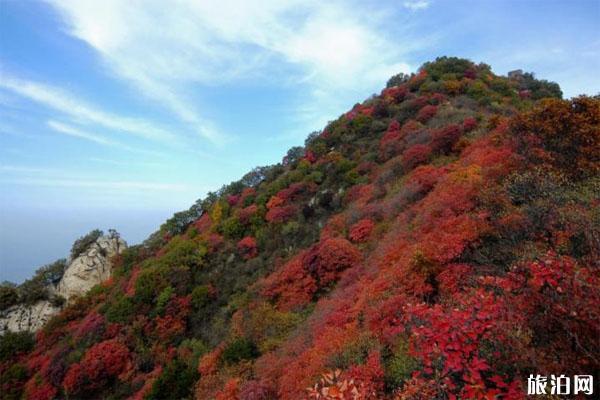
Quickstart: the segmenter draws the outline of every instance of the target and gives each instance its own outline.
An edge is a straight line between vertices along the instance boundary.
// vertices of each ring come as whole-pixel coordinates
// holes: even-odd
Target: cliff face
[[[50,293],[61,296],[66,300],[65,304],[70,304],[77,297],[83,296],[94,286],[104,281],[110,277],[112,272],[111,258],[120,253],[127,247],[126,241],[118,237],[101,236],[84,251],[81,255],[70,261],[63,276],[57,285],[48,288]],[[46,300],[41,300],[31,304],[19,304],[7,309],[0,314],[0,334],[9,331],[15,332],[28,331],[34,332],[42,328],[48,320],[62,310],[63,306],[57,306]]]
[[[57,294],[65,298],[68,302],[77,296],[82,296],[94,286],[99,283],[111,277],[112,267],[110,260],[114,255],[118,254],[127,247],[126,242],[119,238],[112,238],[108,236],[102,236],[80,256],[75,259],[70,263],[56,289]]]

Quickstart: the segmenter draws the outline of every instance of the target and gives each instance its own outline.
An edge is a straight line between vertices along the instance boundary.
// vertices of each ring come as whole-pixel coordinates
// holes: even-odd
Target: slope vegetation
[[[571,375],[599,371],[600,235],[600,99],[583,97],[562,101],[559,86],[518,72],[509,78],[494,75],[488,66],[445,56],[423,66],[417,74],[393,76],[384,90],[308,137],[304,148],[292,148],[280,164],[256,169],[169,220],[142,245],[130,247],[118,258],[114,276],[49,322],[32,344],[13,339],[15,351],[2,353],[3,392],[32,399],[68,398],[139,399],[373,399],[522,398],[529,373]]]

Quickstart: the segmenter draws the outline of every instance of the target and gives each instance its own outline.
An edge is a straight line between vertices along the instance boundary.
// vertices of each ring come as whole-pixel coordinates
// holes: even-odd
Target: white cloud
[[[267,78],[271,84],[303,85],[299,99],[312,114],[329,115],[333,112],[340,112],[349,105],[339,98],[351,99],[381,86],[390,75],[409,68],[402,60],[402,56],[412,48],[412,38],[396,37],[393,42],[382,33],[384,22],[376,10],[367,10],[368,5],[317,1],[242,0],[182,1],[167,4],[157,0],[136,1],[48,0],[59,11],[67,24],[69,33],[85,42],[97,51],[111,71],[132,84],[144,94],[166,106],[182,121],[194,127],[198,134],[217,142],[223,139],[216,128],[197,111],[188,97],[193,88],[192,84],[215,85]]]
[[[99,144],[111,146],[117,146],[118,143],[109,140],[103,137],[98,135],[85,132],[70,126],[56,121],[51,120],[47,122],[49,127],[60,133],[71,136],[91,141]]]
[[[425,9],[429,7],[430,5],[430,1],[428,0],[408,0],[403,3],[404,7],[414,11]]]
[[[154,123],[141,119],[125,117],[107,112],[87,103],[73,94],[52,86],[8,76],[5,73],[0,81],[0,87],[11,91],[21,96],[63,113],[81,123],[91,123],[98,124],[107,128],[137,136],[142,138],[160,141],[175,141],[178,137],[165,130],[157,127]]]
[[[131,146],[115,141],[109,139],[101,135],[95,133],[91,133],[61,122],[50,120],[46,124],[54,130],[62,134],[86,140],[99,144],[112,147],[131,152],[151,155],[162,156],[162,153]]]

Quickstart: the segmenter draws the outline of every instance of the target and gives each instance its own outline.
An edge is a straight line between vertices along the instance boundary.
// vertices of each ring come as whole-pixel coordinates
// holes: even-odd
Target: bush
[[[27,368],[21,364],[13,364],[5,368],[0,368],[0,388],[1,398],[4,400],[18,400],[22,398],[23,387],[28,377]]]
[[[5,361],[20,353],[24,353],[30,351],[33,347],[35,343],[34,337],[32,333],[26,331],[22,332],[15,332],[7,331],[4,335],[0,336],[0,361]]]
[[[192,306],[196,309],[200,309],[204,307],[209,304],[210,298],[210,289],[208,285],[204,285],[200,286],[196,286],[193,290],[191,296],[192,296],[191,300]]]
[[[0,286],[0,311],[3,311],[18,303],[19,298],[17,289],[15,284],[8,282],[3,282]]]
[[[109,304],[104,313],[106,318],[108,322],[115,323],[126,323],[131,317],[135,311],[135,306],[132,299],[126,296],[120,295]]]
[[[250,360],[256,358],[260,355],[258,350],[255,344],[249,340],[245,338],[239,338],[230,343],[223,351],[222,356],[222,360],[227,364],[235,364],[243,360]]]
[[[94,229],[87,234],[81,237],[74,242],[71,251],[71,260],[76,258],[83,253],[99,238],[103,235],[103,231],[98,229]]]
[[[150,394],[145,398],[149,400],[177,400],[189,398],[195,382],[199,377],[198,372],[179,359],[175,359],[165,367],[162,373],[153,385]]]

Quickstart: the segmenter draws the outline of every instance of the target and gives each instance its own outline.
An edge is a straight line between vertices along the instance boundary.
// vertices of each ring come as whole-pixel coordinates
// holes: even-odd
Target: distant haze
[[[78,238],[93,229],[98,228],[106,232],[109,228],[116,228],[129,245],[140,243],[159,227],[162,222],[172,215],[172,211],[146,210],[71,210],[55,211],[26,209],[28,210],[14,210],[9,213],[3,209],[0,222],[0,281],[8,280],[19,283],[31,276],[37,268],[54,260],[68,256],[72,243]]]

